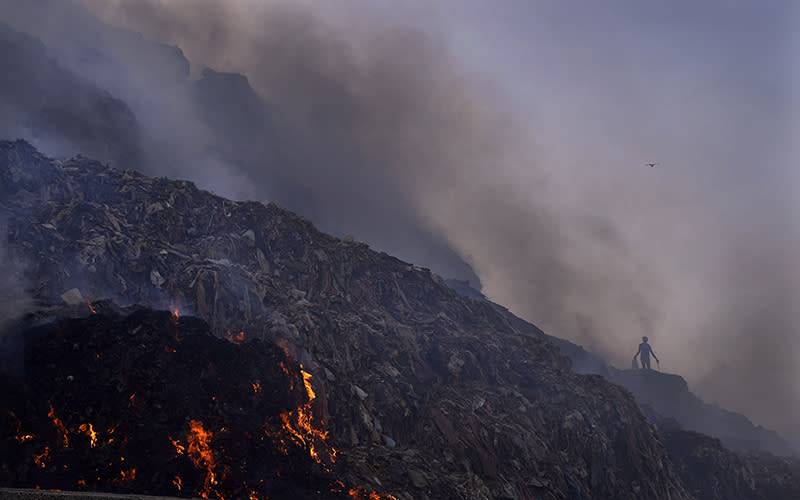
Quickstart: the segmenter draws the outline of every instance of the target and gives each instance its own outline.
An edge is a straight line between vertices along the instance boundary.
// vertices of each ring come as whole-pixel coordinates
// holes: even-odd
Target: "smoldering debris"
[[[60,319],[18,332],[28,339],[24,353],[25,371],[16,377],[0,372],[0,383],[4,396],[0,411],[1,484],[13,487],[137,493],[212,498],[319,498],[326,499],[365,498],[346,494],[350,488],[335,475],[334,451],[314,417],[299,365],[275,344],[254,341],[234,343],[211,336],[207,324],[199,319],[141,307],[123,309],[106,300],[58,311]],[[73,317],[78,308],[85,316]]]

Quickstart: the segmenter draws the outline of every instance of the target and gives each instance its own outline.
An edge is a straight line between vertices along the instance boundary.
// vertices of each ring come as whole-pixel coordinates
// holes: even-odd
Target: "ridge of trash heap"
[[[673,457],[665,432],[644,415],[628,391],[595,375],[579,375],[570,370],[570,361],[544,338],[520,331],[488,302],[461,297],[436,275],[348,238],[340,239],[320,232],[307,220],[273,204],[232,201],[197,188],[192,182],[148,177],[132,170],[118,171],[83,157],[60,160],[46,158],[24,141],[0,142],[0,212],[8,231],[8,253],[24,260],[24,272],[37,305],[81,304],[108,297],[119,303],[141,303],[203,318],[215,337],[240,341],[265,341],[279,346],[312,377],[316,412],[333,446],[340,452],[338,478],[344,483],[401,499],[717,499],[719,487],[704,495],[686,466],[696,449],[711,449],[700,439],[688,439]],[[800,491],[794,461],[742,461],[715,442],[727,462],[709,482],[745,477],[737,498],[760,498],[764,480],[776,491],[790,495]]]

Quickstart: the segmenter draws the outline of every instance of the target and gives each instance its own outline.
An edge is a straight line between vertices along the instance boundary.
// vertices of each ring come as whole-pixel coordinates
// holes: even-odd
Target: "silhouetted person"
[[[634,357],[634,363],[636,359],[641,353],[641,363],[643,369],[650,369],[650,357],[651,353],[656,360],[659,364],[659,360],[648,343],[648,337],[642,337],[643,342],[639,346],[638,351]]]

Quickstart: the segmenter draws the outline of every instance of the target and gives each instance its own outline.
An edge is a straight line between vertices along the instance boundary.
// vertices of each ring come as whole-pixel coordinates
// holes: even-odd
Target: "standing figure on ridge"
[[[650,369],[650,354],[655,358],[656,362],[660,364],[658,359],[651,347],[648,343],[648,337],[645,336],[641,338],[643,342],[639,346],[638,351],[634,357],[634,366],[637,358],[641,353],[641,359],[642,369]]]

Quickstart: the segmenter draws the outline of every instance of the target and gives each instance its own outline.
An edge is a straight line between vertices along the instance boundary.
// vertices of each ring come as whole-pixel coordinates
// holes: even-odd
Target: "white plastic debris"
[[[160,274],[158,270],[154,269],[153,269],[150,274],[150,279],[151,283],[157,287],[161,287],[165,282],[165,278]]]
[[[69,305],[73,306],[78,305],[84,302],[83,296],[78,288],[74,288],[65,292],[61,295],[61,299]]]

